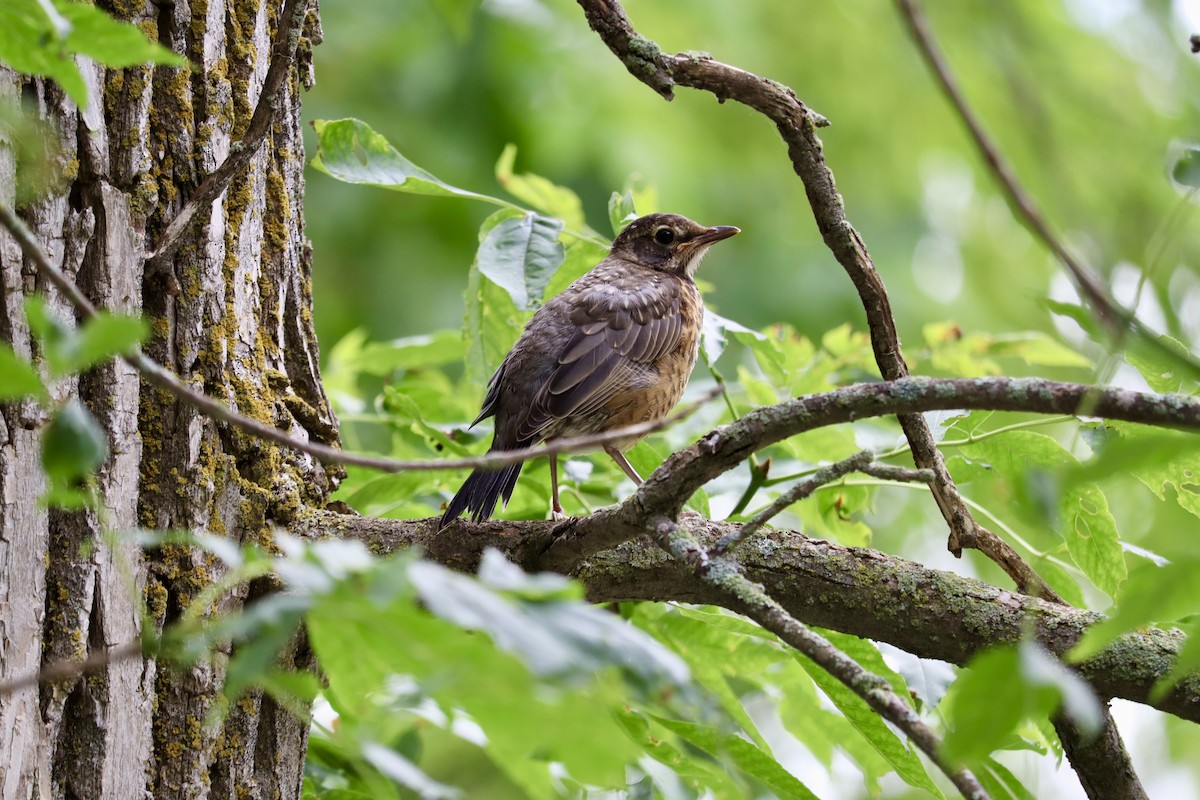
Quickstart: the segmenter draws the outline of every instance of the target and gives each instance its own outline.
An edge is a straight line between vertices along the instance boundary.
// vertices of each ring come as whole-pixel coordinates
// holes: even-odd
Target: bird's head
[[[683,216],[672,214],[651,214],[636,219],[623,229],[613,242],[611,255],[661,271],[691,277],[711,244],[741,232],[739,228],[730,226],[707,227]]]

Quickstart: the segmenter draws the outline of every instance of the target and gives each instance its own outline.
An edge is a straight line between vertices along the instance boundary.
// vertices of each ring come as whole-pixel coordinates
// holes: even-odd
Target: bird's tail
[[[522,468],[523,461],[515,464],[497,469],[486,470],[481,468],[474,470],[450,502],[441,520],[441,527],[445,527],[465,510],[470,510],[472,521],[479,522],[490,518],[498,501],[502,496],[505,505],[509,501]]]

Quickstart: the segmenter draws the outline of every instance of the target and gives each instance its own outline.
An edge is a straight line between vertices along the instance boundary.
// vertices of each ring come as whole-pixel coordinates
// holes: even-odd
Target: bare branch
[[[25,689],[43,684],[70,681],[83,675],[102,671],[112,664],[142,656],[145,648],[140,640],[117,646],[93,650],[83,660],[66,660],[50,664],[37,672],[0,682],[0,698]]]
[[[804,105],[788,87],[702,55],[664,53],[653,43],[635,32],[617,0],[578,0],[591,26],[634,76],[670,100],[674,84],[712,92],[720,100],[733,99],[762,113],[774,123],[787,146],[794,169],[803,182],[817,226],[825,242],[856,287],[864,308],[876,361],[885,380],[898,380],[908,375],[886,289],[869,256],[865,243],[846,217],[843,202],[825,160],[816,129],[827,122]],[[927,423],[917,414],[900,414],[899,421],[912,450],[916,466],[933,470],[935,477],[929,487],[950,530],[948,548],[957,556],[965,546],[978,549],[1002,567],[1020,588],[1058,602],[1062,601],[1011,547],[975,521],[953,482]]]
[[[710,552],[713,555],[721,555],[733,548],[762,528],[768,521],[795,503],[808,497],[819,488],[852,472],[864,470],[871,461],[874,455],[869,450],[865,450],[821,468],[812,475],[798,482],[779,497],[765,509],[746,522],[736,533],[717,542]]]
[[[178,247],[189,226],[198,212],[207,208],[227,187],[231,179],[245,168],[258,151],[269,132],[289,70],[292,66],[309,6],[309,0],[284,0],[272,49],[271,61],[254,111],[242,138],[232,145],[224,161],[207,176],[166,227],[156,251],[147,254],[147,270],[160,269]]]

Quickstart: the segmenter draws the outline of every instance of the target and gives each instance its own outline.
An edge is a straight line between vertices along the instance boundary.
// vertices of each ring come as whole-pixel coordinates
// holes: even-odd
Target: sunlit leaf
[[[496,178],[500,185],[511,194],[537,211],[558,219],[576,231],[583,231],[586,227],[582,204],[576,193],[541,176],[529,173],[517,174],[513,171],[516,155],[516,147],[510,143],[505,148],[496,165]]]
[[[318,120],[312,122],[318,137],[318,151],[311,163],[313,167],[337,179],[348,183],[363,184],[415,194],[460,197],[506,206],[511,205],[502,200],[456,187],[444,182],[411,162],[390,144],[387,139],[364,122],[356,119]]]

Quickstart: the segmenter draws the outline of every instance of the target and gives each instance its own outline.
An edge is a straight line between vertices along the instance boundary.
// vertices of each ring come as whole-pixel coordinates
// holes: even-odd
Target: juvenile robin
[[[703,315],[702,300],[692,276],[710,245],[741,232],[735,226],[706,227],[677,214],[651,214],[632,221],[614,240],[609,255],[538,310],[491,379],[481,412],[472,425],[492,415],[496,418],[492,452],[524,448],[550,440],[594,434],[665,417],[681,398],[697,358]],[[451,500],[442,518],[443,527],[467,509],[475,522],[490,518],[500,497],[508,504],[523,463],[474,471]],[[635,485],[643,481],[622,453],[641,437],[603,447]],[[562,517],[557,480],[557,455],[550,455],[553,516]]]

